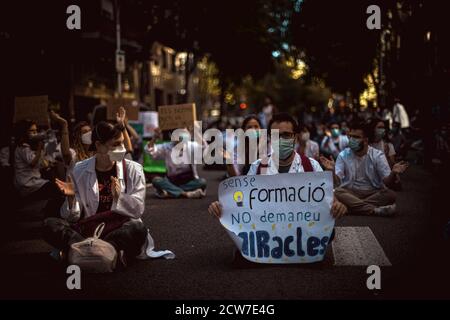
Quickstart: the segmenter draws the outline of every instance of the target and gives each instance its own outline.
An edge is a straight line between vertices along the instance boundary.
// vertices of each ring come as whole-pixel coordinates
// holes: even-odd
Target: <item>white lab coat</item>
[[[99,193],[98,182],[95,169],[96,160],[94,156],[76,164],[71,175],[75,191],[75,203],[70,209],[67,199],[61,208],[61,216],[65,219],[71,222],[77,221],[80,217],[82,210],[86,218],[96,214],[99,203]],[[121,192],[118,200],[113,202],[111,209],[114,212],[140,221],[145,209],[145,195],[146,191],[145,176],[141,165],[133,161],[125,160],[127,175],[127,189],[125,193],[125,183],[122,162],[117,163],[117,177],[121,185]],[[157,252],[153,251],[154,247],[154,241],[148,232],[146,242],[138,258],[144,259],[148,257],[154,258],[163,256],[166,258],[174,258],[174,254],[169,251],[165,251]]]

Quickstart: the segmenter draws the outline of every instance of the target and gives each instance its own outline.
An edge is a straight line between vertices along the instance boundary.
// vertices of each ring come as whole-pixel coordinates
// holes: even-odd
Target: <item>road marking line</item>
[[[371,265],[386,266],[391,266],[390,262],[378,241],[372,231],[369,227],[335,227],[335,238],[332,243],[333,254],[334,258],[334,265],[339,266],[367,266]]]

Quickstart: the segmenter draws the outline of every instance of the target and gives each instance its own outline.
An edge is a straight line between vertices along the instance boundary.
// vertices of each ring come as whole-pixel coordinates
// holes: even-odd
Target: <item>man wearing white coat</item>
[[[91,147],[97,152],[95,156],[77,163],[73,171],[71,178],[67,183],[57,180],[57,184],[67,197],[65,202],[61,208],[61,218],[47,218],[44,223],[44,237],[49,243],[63,252],[68,250],[71,244],[82,241],[91,234],[81,234],[80,230],[73,223],[78,222],[78,226],[88,219],[92,220],[106,213],[115,220],[114,227],[103,239],[113,245],[118,253],[122,253],[128,257],[135,257],[143,259],[147,257],[159,257],[174,258],[174,254],[169,251],[155,252],[153,240],[148,232],[141,219],[145,208],[145,178],[141,164],[128,160],[124,160],[125,151],[121,129],[106,122],[100,122],[93,131]]]

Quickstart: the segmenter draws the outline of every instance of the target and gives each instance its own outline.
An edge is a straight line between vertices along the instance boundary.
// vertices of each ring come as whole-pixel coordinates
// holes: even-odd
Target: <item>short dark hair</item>
[[[361,120],[357,120],[352,123],[350,127],[350,130],[360,130],[362,131],[365,138],[369,138],[371,135],[371,126],[366,122]]]
[[[95,151],[96,149],[95,144],[97,141],[103,144],[112,139],[115,139],[119,137],[122,132],[121,127],[120,129],[119,125],[114,125],[110,123],[104,121],[100,121],[95,127],[93,131],[92,132],[92,143],[89,149],[91,151]]]
[[[298,133],[299,129],[299,127],[298,123],[292,116],[287,113],[277,113],[272,116],[272,118],[269,123],[268,128],[268,133],[270,137],[271,132],[271,128],[274,123],[288,122],[292,124],[294,132],[294,133]]]

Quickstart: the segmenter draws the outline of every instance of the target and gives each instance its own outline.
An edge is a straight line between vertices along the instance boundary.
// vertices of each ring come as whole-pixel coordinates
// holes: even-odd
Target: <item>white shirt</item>
[[[335,164],[335,173],[341,180],[341,187],[357,188],[366,185],[364,181],[368,181],[372,187],[372,189],[380,189],[384,187],[383,179],[390,175],[391,171],[385,155],[383,152],[369,146],[367,153],[364,159],[358,161],[358,157],[354,152],[347,148],[339,154]],[[365,173],[365,177],[361,177],[361,171]]]
[[[294,159],[289,170],[289,173],[298,173],[305,172],[304,168],[302,164],[300,155],[296,151]],[[268,166],[265,170],[261,170],[261,174],[270,175],[279,174],[278,169],[275,164],[271,157],[270,159],[269,157]],[[256,175],[261,162],[261,158],[252,164],[247,175]],[[321,172],[323,171],[320,165],[315,159],[309,158],[310,161],[313,168],[313,172]]]
[[[86,218],[96,214],[99,204],[99,190],[97,177],[95,168],[96,158],[92,157],[82,161],[78,162],[75,166],[72,173],[72,179],[75,191],[75,204],[70,209],[67,199],[61,208],[61,216],[70,222],[76,222],[80,217],[83,210]],[[117,177],[121,186],[121,192],[118,199],[113,201],[111,211],[140,221],[145,209],[145,195],[146,191],[145,176],[141,165],[133,161],[125,160],[127,174],[127,182],[125,186],[122,162],[116,164],[117,168]],[[160,257],[173,258],[174,256],[171,251],[157,252],[153,251],[154,247],[154,241],[148,232],[146,241],[138,258],[144,259],[147,257]]]
[[[348,145],[349,140],[347,136],[345,135],[339,135],[339,137],[335,138],[327,136],[324,137],[321,144],[321,148],[327,152],[331,154],[336,158],[342,150],[344,150]],[[338,146],[337,148],[335,144],[335,142]]]
[[[169,142],[157,145],[156,144],[152,147],[146,147],[145,150],[155,160],[165,160],[165,165],[167,169],[167,176],[175,176],[180,173],[187,172],[192,170],[195,177],[198,178],[198,175],[196,167],[193,163],[194,163],[194,156],[193,158],[194,149],[198,149],[196,151],[202,153],[202,146],[194,141],[187,141],[187,151],[181,154],[181,164],[175,164],[172,158],[172,149],[176,146],[171,142]]]
[[[30,145],[24,143],[16,148],[15,152],[15,156],[14,167],[15,177],[14,182],[15,186],[18,190],[21,196],[26,196],[38,190],[45,184],[49,181],[44,179],[43,179],[40,172],[41,164],[39,160],[35,166],[31,166],[31,163],[35,157],[36,152],[31,149]]]
[[[306,143],[305,150],[304,149],[305,156],[309,157],[310,158],[317,159],[319,156],[319,146],[317,142],[310,140],[309,139]],[[298,151],[298,148],[297,149]]]
[[[378,141],[380,142],[375,142],[371,144],[372,147],[385,153],[387,147],[388,151],[387,156],[395,156],[396,154],[395,149],[392,143],[386,142],[382,140]]]

